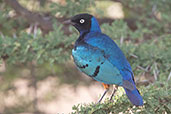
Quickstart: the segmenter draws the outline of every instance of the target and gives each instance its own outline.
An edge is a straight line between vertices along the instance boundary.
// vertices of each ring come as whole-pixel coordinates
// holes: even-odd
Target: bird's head
[[[85,13],[83,14],[79,14],[72,17],[68,20],[63,23],[66,24],[70,24],[74,26],[80,33],[81,34],[85,32],[93,32],[91,31],[101,32],[100,27],[98,23],[98,22],[95,17],[89,14]]]

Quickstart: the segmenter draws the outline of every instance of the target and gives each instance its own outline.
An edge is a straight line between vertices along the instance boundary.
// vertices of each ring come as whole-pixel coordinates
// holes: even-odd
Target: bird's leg
[[[108,91],[110,89],[106,89],[102,96],[101,97],[98,101],[97,103],[100,103]]]
[[[103,94],[100,99],[99,99],[97,103],[100,103],[108,91],[109,89],[109,85],[107,84],[102,83],[103,87],[104,85],[105,90]]]
[[[113,91],[110,98],[110,101],[112,101],[112,99],[118,88],[118,86],[116,85],[113,86]]]

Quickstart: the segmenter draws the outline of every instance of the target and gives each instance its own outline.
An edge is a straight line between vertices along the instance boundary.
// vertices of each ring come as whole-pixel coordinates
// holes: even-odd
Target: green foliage
[[[111,102],[107,99],[104,103],[98,104],[90,103],[92,104],[79,104],[75,106],[73,106],[73,110],[72,114],[110,114],[108,113],[116,114],[120,113],[129,114],[163,114],[167,113],[167,114],[171,113],[171,103],[170,105],[171,97],[171,88],[168,83],[165,83],[157,82],[153,84],[146,87],[141,87],[142,92],[141,93],[143,97],[144,101],[144,105],[139,107],[136,107],[132,105],[126,96],[127,95],[121,95],[123,96],[116,95],[114,99],[117,99],[113,101],[115,102]]]
[[[26,27],[26,26],[23,19],[21,18],[15,19],[11,19],[11,16],[9,16],[13,14],[11,13],[15,13],[11,11],[12,9],[7,6],[2,2],[2,4],[0,1],[0,35],[6,35],[11,36],[17,34]]]
[[[116,21],[111,24],[112,25],[107,24],[103,24],[101,27],[105,34],[109,35],[113,38],[118,38],[118,39],[122,38],[126,38],[131,30],[129,28],[126,23],[127,22],[125,22],[122,20],[116,20]]]
[[[18,36],[16,37],[0,36],[0,55],[4,56],[7,55],[8,55],[8,57],[7,62],[10,63],[15,64],[19,62],[20,63],[25,63],[33,61],[37,61],[37,63],[46,63],[44,62],[53,63],[63,63],[68,59],[71,54],[71,42],[75,40],[76,36],[74,34],[71,36],[70,37],[63,34],[64,33],[60,30],[62,26],[60,26],[59,25],[54,28],[54,31],[44,36],[42,36],[40,30],[35,34],[29,34],[25,32],[23,32]]]
[[[137,22],[138,21],[139,21],[143,24],[142,27],[146,28],[146,27],[148,28],[157,35],[163,32],[170,32],[171,26],[170,27],[171,19],[170,21],[171,15],[170,16],[171,10],[171,1],[169,0],[130,0],[129,2],[124,0],[122,0],[122,3],[124,7],[125,13],[126,11],[126,16],[129,18],[135,18]],[[158,31],[159,30],[161,31]]]

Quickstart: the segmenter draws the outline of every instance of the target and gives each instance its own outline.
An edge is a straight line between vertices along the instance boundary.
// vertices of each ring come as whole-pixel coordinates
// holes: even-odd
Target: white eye
[[[84,19],[80,19],[80,22],[81,24],[85,22],[85,20]]]

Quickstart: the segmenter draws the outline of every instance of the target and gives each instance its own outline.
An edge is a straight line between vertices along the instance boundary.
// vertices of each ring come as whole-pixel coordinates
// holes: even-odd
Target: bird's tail
[[[127,96],[131,102],[133,104],[137,106],[142,106],[143,105],[143,101],[142,97],[139,92],[137,88],[136,89],[136,85],[134,90],[131,90],[124,88]]]

